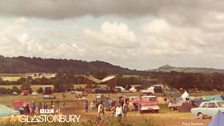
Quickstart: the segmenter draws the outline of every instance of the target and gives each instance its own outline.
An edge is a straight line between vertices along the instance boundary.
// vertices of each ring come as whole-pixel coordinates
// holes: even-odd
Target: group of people
[[[55,108],[59,109],[59,107],[60,101],[51,101],[50,104],[49,104],[45,102],[43,103],[39,102],[37,106],[35,102],[33,102],[30,104],[28,103],[24,104],[22,108],[20,108],[20,113],[23,114],[31,114],[40,113],[40,110],[43,109],[57,109]],[[56,103],[56,107],[55,105]]]
[[[111,102],[109,104],[110,116],[114,116],[120,121],[124,115],[125,118],[126,117],[129,110],[129,105],[128,107],[129,101],[130,100],[123,98],[120,97],[118,100],[119,101],[113,100],[114,101],[110,100],[107,100],[107,102]],[[91,111],[92,110],[97,109],[97,120],[103,120],[104,118],[105,112],[105,108],[109,106],[104,105],[106,104],[103,100],[99,101],[95,100],[97,101],[92,101],[90,104]],[[84,103],[84,107],[86,112],[88,112],[89,104],[87,100],[85,100]]]

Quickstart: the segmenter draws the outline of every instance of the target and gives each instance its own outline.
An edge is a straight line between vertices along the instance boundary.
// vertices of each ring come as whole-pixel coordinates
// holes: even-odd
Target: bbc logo
[[[40,109],[40,113],[43,114],[51,114],[55,113],[54,110],[55,109]]]

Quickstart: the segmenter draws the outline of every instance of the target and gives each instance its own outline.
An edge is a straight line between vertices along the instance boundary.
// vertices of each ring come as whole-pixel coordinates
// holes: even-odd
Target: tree
[[[22,93],[21,92],[21,91],[17,86],[13,86],[11,90],[12,90],[12,92]]]
[[[20,88],[22,90],[29,90],[29,92],[32,92],[31,84],[31,80],[29,79],[25,79],[25,80],[22,84]]]
[[[69,78],[64,74],[58,74],[55,78],[53,85],[54,85],[54,91],[57,92],[62,92],[69,91],[74,89],[73,85],[70,81],[69,83]]]

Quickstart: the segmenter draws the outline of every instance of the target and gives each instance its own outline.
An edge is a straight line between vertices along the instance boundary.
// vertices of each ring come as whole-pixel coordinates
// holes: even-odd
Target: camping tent
[[[179,111],[182,112],[190,112],[192,108],[193,107],[191,103],[187,102],[186,102],[182,103],[182,105],[180,107]]]
[[[208,126],[223,126],[224,122],[224,114],[220,111],[219,111],[214,118],[209,124]]]
[[[14,91],[12,94],[14,95],[18,95],[18,93]]]
[[[36,92],[32,92],[33,97],[34,96],[38,95],[38,93]]]
[[[20,114],[19,111],[17,111],[6,106],[0,104],[0,117],[5,116],[18,115]]]
[[[132,87],[128,90],[132,92],[137,92],[136,88],[134,87]]]
[[[187,99],[185,98],[189,98],[189,95],[186,90],[185,91],[181,96],[182,99],[185,100]]]

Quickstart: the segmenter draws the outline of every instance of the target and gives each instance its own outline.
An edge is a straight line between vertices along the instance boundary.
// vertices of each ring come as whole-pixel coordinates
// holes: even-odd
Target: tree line
[[[141,86],[139,87],[142,89],[149,87],[151,85],[160,83],[163,84],[167,85],[171,88],[179,89],[181,88],[189,90],[189,89],[208,90],[216,89],[217,90],[224,90],[224,74],[218,73],[207,74],[199,73],[193,73],[173,72],[146,72],[142,74],[140,74],[137,76],[124,77],[122,74],[118,74],[117,77],[117,85],[123,86],[124,88],[128,89],[133,85],[137,84]],[[62,92],[67,91],[74,90],[73,84],[84,84],[84,80],[83,76],[79,76],[72,74],[64,73],[62,74],[57,74],[55,77],[51,78],[45,78],[45,77],[33,79],[31,77],[25,78],[20,78],[19,80],[15,81],[5,81],[0,78],[0,85],[22,85],[20,90],[24,89],[31,90],[32,92],[31,85],[47,85],[51,84],[54,85],[55,91],[56,92]],[[92,73],[96,78],[100,78],[101,79],[108,75],[110,75],[106,72],[94,72],[96,73]],[[0,92],[2,93],[7,92],[13,92],[2,88],[0,88]],[[15,86],[12,91],[18,90]],[[40,91],[41,93],[41,88]]]

